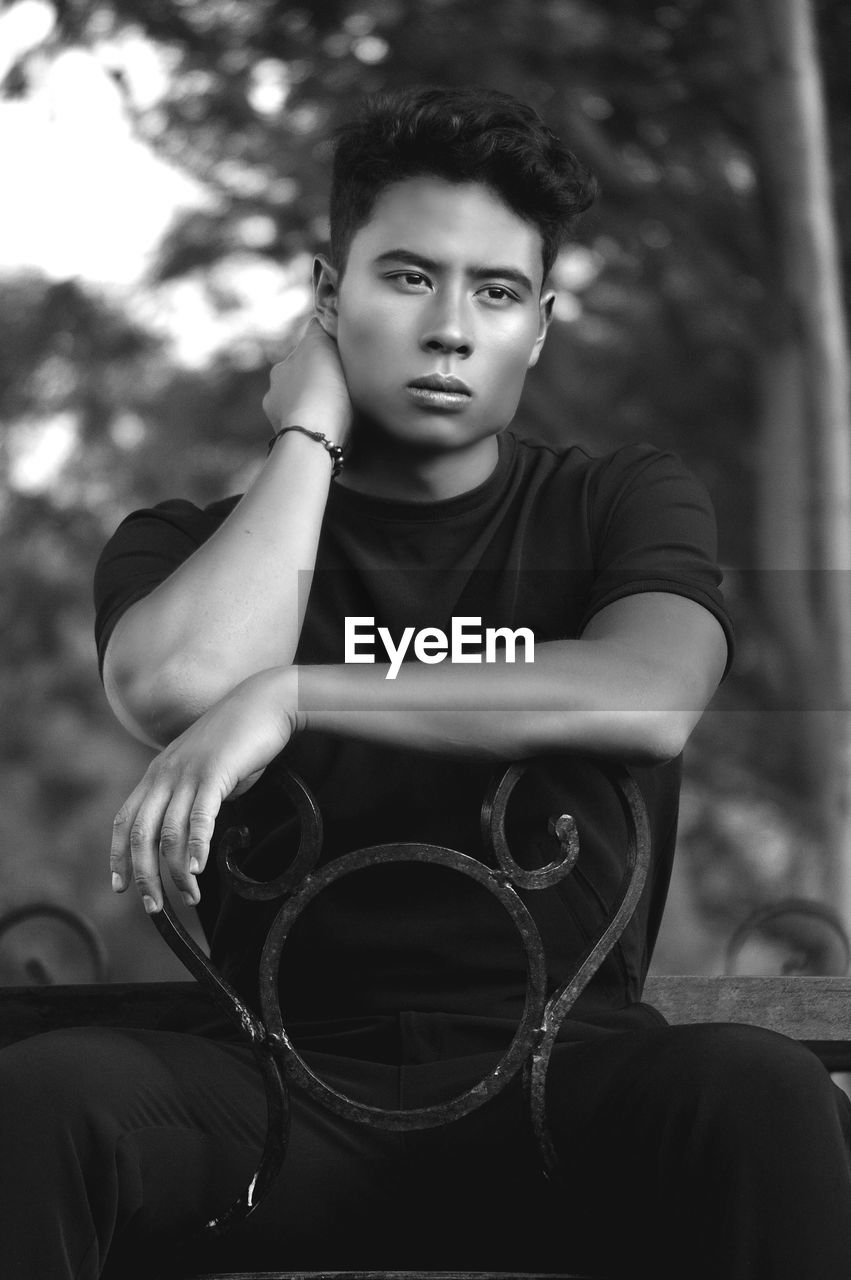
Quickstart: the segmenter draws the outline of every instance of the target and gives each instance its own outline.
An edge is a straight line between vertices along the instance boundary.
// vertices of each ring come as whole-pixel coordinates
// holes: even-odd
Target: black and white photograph
[[[4,603],[0,676],[0,1275],[11,1280],[839,1280],[851,1275],[851,169],[851,8],[837,0],[0,0],[0,591]]]

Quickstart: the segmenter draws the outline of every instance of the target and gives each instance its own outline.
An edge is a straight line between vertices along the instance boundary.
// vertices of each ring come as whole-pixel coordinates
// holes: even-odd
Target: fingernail
[[[189,865],[189,871],[194,874],[200,873],[200,863],[197,857],[193,856],[190,860]]]
[[[143,895],[143,904],[146,912],[150,914],[156,912],[158,909],[158,905],[155,899],[148,895]]]
[[[194,906],[196,902],[195,896],[189,890],[181,893],[182,901],[189,906]]]
[[[124,886],[124,882],[122,877],[118,872],[113,872],[111,879],[112,890],[117,892],[122,890]]]

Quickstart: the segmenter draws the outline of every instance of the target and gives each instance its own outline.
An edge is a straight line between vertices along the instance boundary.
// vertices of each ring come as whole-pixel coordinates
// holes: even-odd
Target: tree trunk
[[[841,282],[841,267],[832,202],[827,133],[811,0],[735,0],[744,61],[752,96],[751,123],[768,239],[766,317],[760,411],[762,438],[760,569],[798,688],[811,779],[817,779],[818,801],[825,846],[825,891],[851,929],[851,416],[847,338]],[[784,380],[791,398],[782,404],[776,390]],[[789,363],[779,370],[778,357]]]

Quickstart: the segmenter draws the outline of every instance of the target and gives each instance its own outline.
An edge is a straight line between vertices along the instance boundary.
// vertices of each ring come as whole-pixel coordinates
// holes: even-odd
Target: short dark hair
[[[377,93],[366,98],[358,115],[335,130],[330,211],[331,255],[336,266],[343,271],[353,235],[369,218],[377,198],[389,185],[424,173],[458,183],[479,182],[491,188],[513,212],[535,226],[541,234],[544,278],[548,275],[560,247],[579,215],[591,205],[598,191],[595,179],[543,121],[534,109],[506,93],[477,87],[461,88],[421,87],[403,91]]]

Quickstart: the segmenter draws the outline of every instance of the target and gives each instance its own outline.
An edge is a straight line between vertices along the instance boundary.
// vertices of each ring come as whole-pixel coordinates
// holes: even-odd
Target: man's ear
[[[555,299],[555,290],[542,290],[539,306],[539,316],[538,333],[527,367],[531,368],[537,363],[542,348],[552,319]]]
[[[338,291],[339,273],[324,255],[319,254],[314,257],[313,271],[314,314],[328,335],[336,339],[338,315]]]

